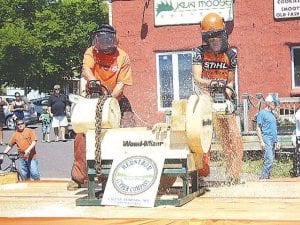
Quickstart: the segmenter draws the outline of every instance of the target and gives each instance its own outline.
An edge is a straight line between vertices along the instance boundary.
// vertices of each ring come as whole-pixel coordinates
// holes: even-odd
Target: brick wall
[[[300,43],[300,28],[299,20],[290,20],[276,21],[273,17],[273,1],[269,1],[253,0],[254,1],[235,1],[234,19],[234,23],[226,25],[230,33],[229,41],[231,45],[237,47],[239,59],[238,66],[238,74],[239,96],[243,93],[254,94],[261,91],[264,94],[271,92],[278,92],[280,97],[286,97],[290,96],[292,86],[291,73],[291,60],[289,43],[295,44]],[[189,50],[201,43],[200,32],[200,26],[194,25],[154,27],[153,5],[153,1],[143,0],[114,0],[112,4],[113,20],[113,24],[117,29],[120,42],[120,47],[127,51],[131,59],[134,78],[134,85],[126,89],[126,94],[129,98],[135,111],[141,119],[150,125],[159,121],[163,121],[165,117],[163,113],[158,111],[157,100],[155,52],[164,51],[168,51]],[[140,120],[138,125],[145,125]]]

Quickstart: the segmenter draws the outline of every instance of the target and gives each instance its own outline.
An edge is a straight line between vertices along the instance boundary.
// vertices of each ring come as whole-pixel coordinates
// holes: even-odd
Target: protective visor
[[[97,49],[99,51],[105,54],[112,54],[115,52],[117,47],[116,38],[114,33],[106,32],[97,32],[95,38],[95,46]]]
[[[216,30],[212,31],[204,32],[202,34],[203,41],[204,39],[207,43],[208,39],[218,37],[222,37],[223,35],[224,30]]]

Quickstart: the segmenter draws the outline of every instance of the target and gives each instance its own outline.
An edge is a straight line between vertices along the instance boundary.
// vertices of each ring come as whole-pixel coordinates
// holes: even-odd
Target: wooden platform
[[[210,224],[265,224],[269,225],[282,224],[300,224],[300,179],[296,178],[281,180],[271,180],[267,182],[249,182],[242,184],[233,186],[213,187],[202,196],[196,198],[192,201],[181,207],[163,206],[152,208],[127,208],[108,206],[75,206],[76,199],[85,195],[87,190],[83,189],[75,191],[67,191],[67,181],[46,181],[0,185],[0,224],[29,224],[34,225],[53,224],[57,225],[64,224],[135,224],[197,224],[201,225]]]
[[[8,172],[0,170],[0,185],[3,184],[17,183],[18,179],[17,174],[16,172]]]

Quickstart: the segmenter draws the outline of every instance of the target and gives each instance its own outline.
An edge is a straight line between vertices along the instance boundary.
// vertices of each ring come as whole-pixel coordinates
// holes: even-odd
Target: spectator
[[[24,117],[24,111],[26,107],[26,105],[25,101],[23,101],[19,92],[15,92],[15,99],[16,97],[15,101],[12,102],[11,107],[11,112],[13,112],[17,120],[18,119],[23,119]]]
[[[261,147],[263,151],[263,157],[264,159],[262,171],[259,179],[262,180],[269,179],[271,171],[275,157],[275,149],[279,147],[277,133],[277,123],[276,118],[274,114],[274,111],[279,102],[274,95],[268,95],[265,100],[266,104],[266,108],[260,111],[257,116],[257,134],[259,141]]]
[[[21,119],[16,119],[16,131],[12,135],[8,143],[8,145],[2,153],[8,153],[12,148],[16,144],[18,148],[18,152],[20,156],[19,165],[20,173],[22,180],[30,180],[31,177],[34,180],[40,180],[40,174],[39,170],[38,161],[36,157],[36,152],[35,148],[37,141],[37,136],[34,130],[25,127],[25,122]],[[3,161],[3,155],[0,155],[0,161]]]
[[[65,137],[66,129],[68,125],[68,122],[66,114],[66,109],[68,102],[67,96],[61,93],[60,85],[56,84],[55,86],[54,84],[54,92],[49,98],[49,108],[48,108],[50,115],[52,118],[52,127],[54,128],[55,140],[57,143],[59,140],[59,128],[60,130],[61,135],[61,139],[64,143],[66,141]]]
[[[4,145],[3,140],[4,140],[3,133],[3,128],[5,124],[5,111],[6,110],[9,108],[9,105],[5,98],[0,97],[0,145]],[[5,104],[6,105],[6,109],[5,109],[4,108]]]
[[[296,129],[295,133],[296,137],[300,137],[300,107],[299,107],[296,112],[295,115],[296,125]]]
[[[291,176],[298,177],[300,176],[300,107],[298,107],[295,114],[296,130],[295,129],[292,135],[292,141],[294,149],[293,156],[293,168],[289,171],[291,172]]]
[[[43,110],[39,118],[39,119],[42,123],[42,133],[43,137],[42,142],[46,142],[50,143],[50,133],[51,121],[51,117],[49,111],[48,113],[48,108],[47,106],[43,106],[42,109]]]

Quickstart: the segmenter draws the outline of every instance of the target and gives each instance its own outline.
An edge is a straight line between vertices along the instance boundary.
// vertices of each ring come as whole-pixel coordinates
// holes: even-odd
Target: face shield
[[[227,34],[225,30],[220,30],[216,31],[210,31],[202,33],[202,37],[203,41],[207,44],[212,52],[217,53],[223,52],[227,51],[228,47],[228,39]]]
[[[94,43],[96,50],[104,54],[110,55],[114,54],[117,48],[117,44],[116,37],[115,33],[112,32],[100,31],[95,34]]]

